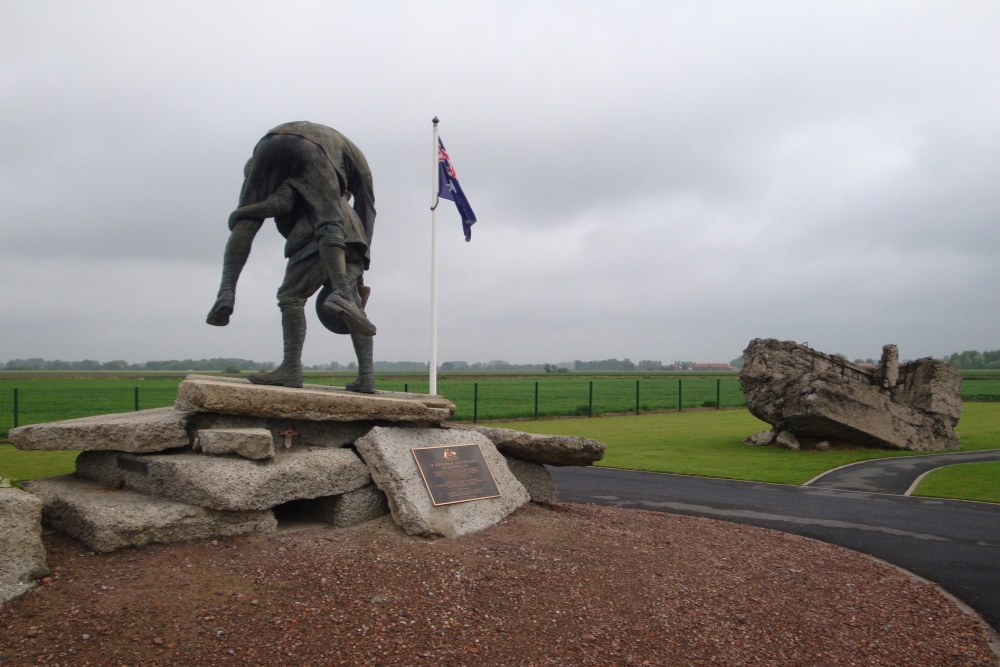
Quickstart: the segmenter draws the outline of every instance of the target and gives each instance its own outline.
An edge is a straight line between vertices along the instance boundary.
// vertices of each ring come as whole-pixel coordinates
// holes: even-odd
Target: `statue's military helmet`
[[[328,280],[318,293],[315,303],[315,308],[318,318],[325,328],[334,333],[345,335],[350,334],[350,329],[340,316],[329,312],[323,308],[323,304],[328,297],[333,292],[331,284]],[[361,298],[361,302],[362,309],[366,305],[370,294],[370,289],[365,286],[359,286],[359,294]]]

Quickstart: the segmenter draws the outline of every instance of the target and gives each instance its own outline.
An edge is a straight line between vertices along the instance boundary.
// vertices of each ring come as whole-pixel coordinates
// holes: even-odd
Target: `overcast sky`
[[[434,115],[478,220],[469,244],[450,201],[439,210],[439,360],[539,363],[610,358],[728,362],[756,336],[795,340],[829,353],[878,358],[882,344],[897,343],[903,359],[1000,347],[1000,4],[994,0],[863,1],[460,2],[456,1],[86,2],[0,0],[0,362],[16,358],[127,360],[222,357],[280,361],[280,323],[274,295],[283,274],[282,240],[270,222],[261,232],[237,292],[236,313],[224,329],[203,322],[217,290],[228,215],[236,205],[245,160],[266,130],[285,121],[310,120],[340,129],[364,151],[373,170],[378,215],[372,249],[370,318],[377,326],[376,360],[429,359],[431,134]],[[323,330],[311,306],[304,358],[310,364],[352,360],[349,339]]]

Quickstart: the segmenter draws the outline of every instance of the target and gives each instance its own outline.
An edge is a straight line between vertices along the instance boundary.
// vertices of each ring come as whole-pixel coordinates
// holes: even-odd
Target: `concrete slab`
[[[271,419],[241,415],[231,415],[212,413],[199,413],[192,420],[193,427],[199,430],[210,429],[229,429],[260,428],[267,429],[271,434],[275,450],[284,449],[287,431],[292,430],[292,444],[313,447],[341,447],[352,445],[356,440],[364,435],[376,424],[372,421],[350,422],[328,422],[307,421],[299,419]]]
[[[476,431],[488,437],[501,453],[527,461],[556,466],[586,466],[602,459],[605,453],[606,444],[592,439],[568,436],[532,434],[510,429],[477,426],[475,427],[457,427]]]
[[[272,512],[266,510],[226,512],[148,496],[129,490],[108,488],[72,475],[30,481],[27,489],[44,503],[43,520],[45,525],[83,542],[94,551],[102,553],[153,543],[168,543],[192,539],[255,533],[269,533],[275,531],[276,523]]]
[[[191,414],[168,407],[36,424],[11,429],[9,435],[10,443],[21,450],[82,450],[86,451],[111,450],[138,453],[157,452],[189,446],[191,442],[187,428]]]
[[[239,378],[220,378],[204,376],[190,376],[180,384],[175,405],[179,410],[253,416],[267,418],[300,419],[308,421],[372,421],[435,424],[448,419],[454,412],[454,404],[439,397],[379,392],[370,395],[346,391],[342,388],[317,385],[305,385],[301,388],[294,388],[256,385]]]
[[[43,504],[38,498],[18,488],[0,488],[0,602],[10,599],[27,591],[35,585],[35,580],[49,574],[46,551],[41,538],[42,528],[41,520]]]
[[[279,451],[273,459],[262,461],[188,453],[168,455],[137,455],[113,452],[84,452],[77,458],[76,469],[79,476],[109,487],[123,486],[147,494],[213,509],[234,511],[267,509],[289,501],[342,494],[359,488],[372,481],[367,467],[352,450],[333,448],[294,448],[286,451]]]

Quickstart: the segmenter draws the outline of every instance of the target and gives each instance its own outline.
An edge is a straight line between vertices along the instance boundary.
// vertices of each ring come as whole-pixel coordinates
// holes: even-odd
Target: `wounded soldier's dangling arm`
[[[295,203],[295,191],[288,183],[284,183],[263,201],[239,207],[230,214],[228,226],[231,232],[240,220],[253,220],[260,221],[264,219],[289,215],[293,210]]]

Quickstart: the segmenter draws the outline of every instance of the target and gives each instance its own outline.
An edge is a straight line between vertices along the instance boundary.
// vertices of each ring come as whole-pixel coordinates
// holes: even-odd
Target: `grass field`
[[[973,500],[985,502],[1000,503],[1000,461],[992,461],[948,466],[930,472],[922,481],[913,495],[920,496]]]
[[[743,403],[735,375],[717,377],[644,373],[628,375],[620,374],[510,376],[450,375],[439,380],[439,393],[454,400],[458,406],[456,421],[491,420],[491,425],[501,425],[536,433],[556,433],[595,438],[608,444],[607,455],[601,466],[791,484],[800,484],[825,471],[844,464],[876,458],[912,455],[906,452],[865,449],[821,452],[748,447],[741,442],[744,437],[767,426],[742,409],[718,410],[701,407],[715,402],[717,390],[724,405]],[[140,409],[172,405],[183,372],[121,377],[47,377],[43,374],[15,378],[0,372],[0,437],[10,426],[10,396],[17,387],[21,424],[132,410],[138,397]],[[0,443],[0,475],[19,480],[72,472],[75,452],[22,452]],[[963,451],[1000,448],[1000,403],[966,402],[958,429]],[[634,413],[638,379],[640,411],[673,410],[664,413],[604,417],[599,419],[577,418],[499,423],[494,420],[533,415],[537,382],[539,415],[568,414]],[[966,372],[963,394],[1000,395],[1000,379],[995,372]],[[409,374],[379,374],[380,389],[427,392],[426,377]],[[342,385],[350,373],[325,373],[307,377],[307,383]],[[983,483],[995,482],[994,472],[987,466]],[[677,412],[677,400],[683,400],[684,412]],[[965,475],[981,476],[977,468]],[[953,485],[959,494],[963,485]]]
[[[441,377],[437,391],[457,404],[455,419],[465,421],[594,414],[647,412],[713,406],[720,400],[723,407],[737,407],[745,404],[736,376],[680,376],[648,374],[624,376],[614,374],[525,376],[519,375],[485,377],[473,374]],[[183,373],[118,377],[22,375],[7,377],[0,372],[0,438],[16,425],[21,425],[172,405]],[[426,376],[377,374],[378,387],[383,390],[425,393],[429,390]],[[305,377],[307,383],[341,386],[353,377],[347,373],[324,373]]]
[[[608,467],[791,484],[801,484],[830,469],[858,461],[927,453],[869,449],[842,451],[792,451],[768,447],[750,447],[741,442],[746,435],[770,427],[743,410],[707,411],[589,419],[572,419],[491,424],[536,433],[560,434],[593,438],[608,444],[607,455],[600,465]],[[966,403],[958,428],[962,451],[1000,448],[1000,403]]]
[[[72,473],[78,451],[21,451],[6,443],[0,443],[0,477],[16,480],[26,480]]]
[[[508,374],[456,373],[439,377],[438,392],[456,403],[456,421],[479,421],[540,417],[646,413],[710,407],[738,407],[746,405],[735,374],[711,375],[692,373],[639,372],[635,373]],[[0,438],[13,426],[86,416],[172,405],[184,373],[91,373],[85,374],[0,372]],[[965,401],[1000,400],[1000,375],[995,371],[965,371],[962,391]],[[379,373],[377,377],[379,389],[425,393],[429,390],[426,375]],[[307,374],[306,383],[341,385],[353,377],[348,371]]]

